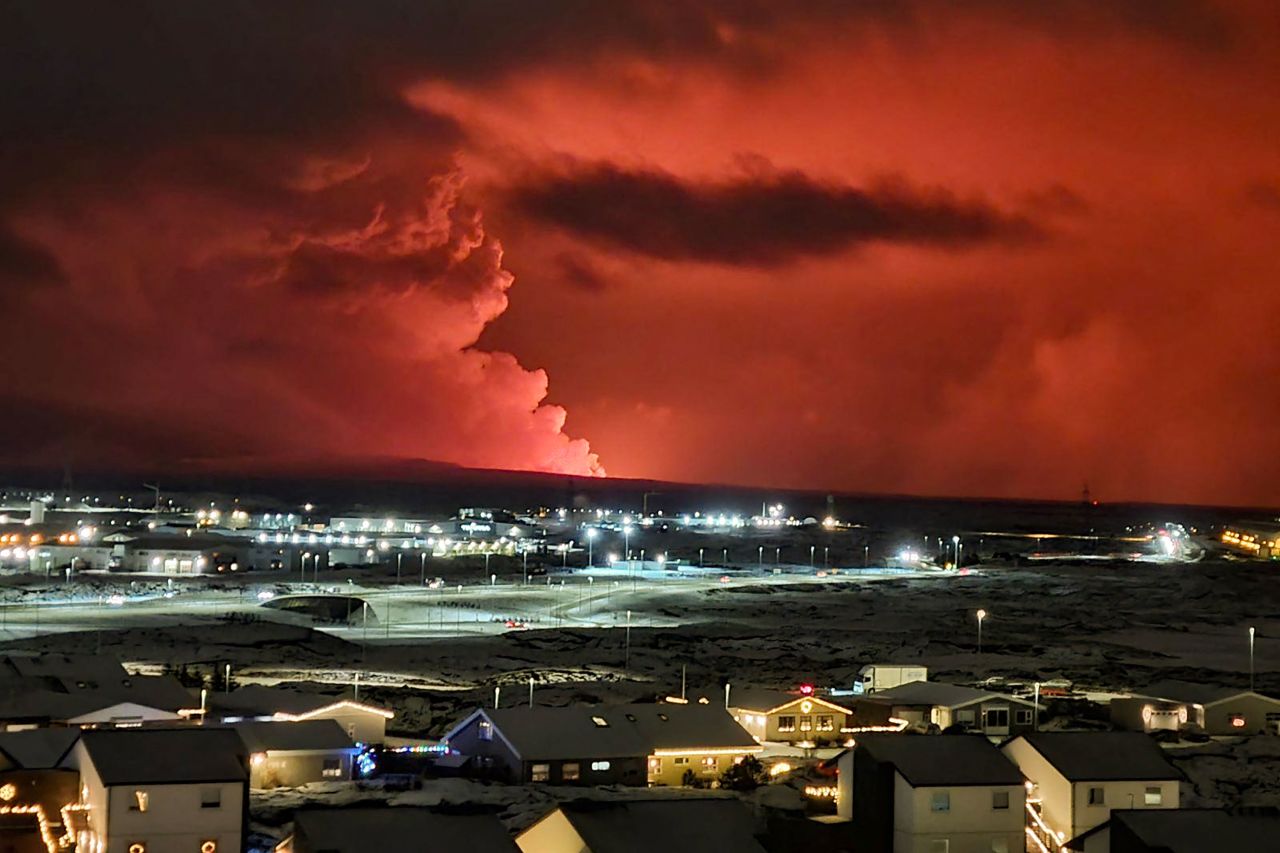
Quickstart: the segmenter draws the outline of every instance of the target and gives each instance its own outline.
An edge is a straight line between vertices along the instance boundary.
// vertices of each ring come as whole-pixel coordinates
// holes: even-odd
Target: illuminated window
[[[932,793],[931,804],[931,810],[934,812],[950,812],[950,798],[949,791],[936,791]]]
[[[610,769],[611,765],[609,761],[595,761],[591,763],[591,769],[594,771],[606,771]]]
[[[975,712],[971,709],[967,709],[965,710],[958,710],[955,714],[955,723],[962,725],[973,725],[975,721]]]
[[[493,727],[491,723],[487,721],[481,721],[479,725],[478,734],[479,741],[492,741],[493,737]]]
[[[1159,786],[1145,787],[1144,798],[1144,804],[1147,806],[1162,806],[1162,788]]]
[[[713,756],[707,756],[702,759],[702,764],[704,772],[714,772],[717,767],[717,759]]]
[[[342,778],[342,763],[340,758],[327,758],[323,760],[322,772],[322,776],[326,778]]]
[[[204,787],[201,791],[201,809],[212,809],[221,807],[221,787]]]
[[[562,764],[562,781],[576,781],[580,779],[580,764],[575,762]]]
[[[834,731],[834,719],[832,715],[819,715],[817,718],[817,731],[826,732]]]
[[[688,757],[675,757],[673,760],[673,764],[680,766],[687,765],[689,761]]]
[[[792,732],[796,730],[796,720],[795,716],[779,716],[778,721],[778,730],[781,732]]]
[[[609,722],[602,717],[598,716],[593,716],[592,719],[593,723],[598,727],[609,727]]]
[[[1243,728],[1247,724],[1243,714],[1231,714],[1228,719],[1232,727]]]
[[[649,757],[649,772],[655,774],[660,773],[662,767],[661,758],[655,757]]]
[[[1105,805],[1105,792],[1103,787],[1090,787],[1088,790],[1088,804],[1092,806],[1098,806]]]
[[[142,790],[135,790],[133,801],[129,807],[130,811],[145,812],[148,810],[149,796],[147,792]]]
[[[812,716],[801,716],[799,720],[799,729],[803,732],[811,731],[813,727],[813,723]]]
[[[992,791],[992,808],[996,810],[1007,810],[1009,807],[1009,791]]]
[[[531,770],[531,781],[536,782],[544,782],[549,781],[550,773],[550,764],[533,764]]]

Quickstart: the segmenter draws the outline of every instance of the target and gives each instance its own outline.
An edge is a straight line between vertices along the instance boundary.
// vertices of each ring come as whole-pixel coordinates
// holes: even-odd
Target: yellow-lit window
[[[570,763],[564,763],[562,766],[562,781],[576,781],[580,779],[580,764],[575,762]]]
[[[531,770],[531,781],[536,782],[544,782],[549,781],[550,773],[550,764],[533,764]]]
[[[778,719],[778,730],[781,732],[792,732],[796,730],[796,720],[795,716],[782,715]]]
[[[714,772],[717,768],[717,760],[715,756],[707,756],[702,759],[703,772]]]
[[[817,731],[829,732],[834,730],[834,720],[832,715],[819,715],[817,718]]]
[[[799,729],[803,732],[811,731],[813,727],[813,720],[811,716],[805,715],[807,716],[801,716],[799,722]]]

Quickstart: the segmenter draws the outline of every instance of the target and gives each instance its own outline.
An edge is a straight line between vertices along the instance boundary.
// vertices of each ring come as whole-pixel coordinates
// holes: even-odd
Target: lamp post
[[[954,548],[954,567],[958,569],[959,567],[959,559],[960,537],[957,535],[953,535],[952,541]]]
[[[699,567],[702,568],[703,566],[704,548],[699,548]]]
[[[306,562],[312,555],[308,552],[304,552],[301,556],[301,572],[300,581],[305,583],[305,570]]]
[[[397,570],[396,581],[397,585],[401,585],[401,575],[403,552],[397,554]]]
[[[423,549],[420,554],[421,572],[421,585],[425,587],[426,583],[425,577],[426,553]]]
[[[631,558],[629,547],[629,538],[633,529],[630,525],[624,524],[623,528],[624,538],[624,558],[629,562]]]
[[[982,654],[982,624],[987,615],[986,609],[980,609],[976,611],[978,635],[978,653]]]
[[[811,571],[814,567],[814,558],[816,546],[811,544],[810,549],[810,565]]]
[[[318,584],[318,574],[320,566],[321,556],[322,556],[320,552],[316,552],[313,556],[313,581]]]
[[[629,653],[631,622],[631,611],[627,609],[626,614],[625,643],[624,660],[624,673],[629,671]]]
[[[869,567],[869,544],[864,544],[864,567]]]
[[[1255,636],[1256,628],[1251,626],[1248,630],[1249,636],[1249,664],[1250,686],[1250,692],[1254,691],[1254,654]]]
[[[762,545],[758,547],[758,570],[762,571],[763,565],[763,547]]]
[[[597,534],[597,528],[588,528],[586,531],[586,536],[588,543],[588,568],[593,567],[593,542]]]
[[[828,568],[829,564],[829,546],[824,546],[824,569]]]

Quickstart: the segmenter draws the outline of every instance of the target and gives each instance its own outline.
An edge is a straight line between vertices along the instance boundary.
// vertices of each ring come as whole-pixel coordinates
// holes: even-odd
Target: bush
[[[747,791],[752,790],[768,782],[768,775],[760,761],[753,756],[746,756],[740,761],[734,764],[723,773],[720,780],[721,787],[732,790],[741,791]]]

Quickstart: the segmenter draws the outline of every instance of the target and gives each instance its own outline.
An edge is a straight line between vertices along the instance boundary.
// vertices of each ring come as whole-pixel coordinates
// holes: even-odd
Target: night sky
[[[1076,498],[1085,480],[1099,499],[1280,505],[1280,18],[1273,0],[808,0],[804,3],[659,0],[74,3],[15,0],[0,7],[0,357],[4,373],[0,460],[88,466],[187,461],[231,471],[292,459],[409,456],[471,466],[809,488],[929,494]]]

